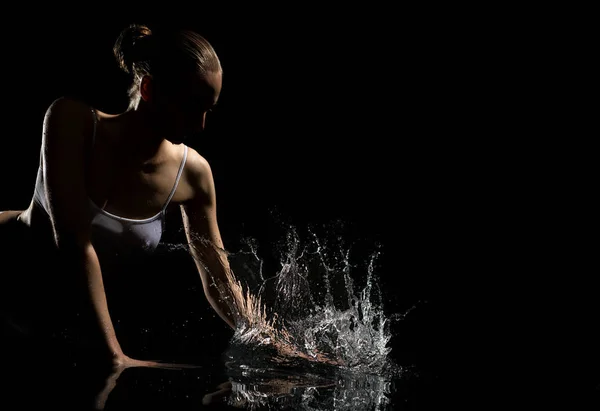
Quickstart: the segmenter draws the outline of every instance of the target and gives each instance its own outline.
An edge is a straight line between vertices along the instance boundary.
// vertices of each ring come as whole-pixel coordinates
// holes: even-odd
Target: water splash
[[[389,358],[391,334],[390,323],[403,318],[408,312],[387,317],[384,313],[383,300],[377,277],[378,262],[382,251],[378,247],[366,253],[346,246],[344,237],[328,231],[320,237],[311,229],[303,239],[294,227],[289,227],[284,240],[276,244],[276,260],[278,267],[272,269],[273,275],[267,277],[266,259],[260,255],[257,241],[248,238],[240,251],[226,254],[232,270],[228,274],[226,287],[221,287],[223,297],[236,317],[236,328],[225,356],[227,369],[232,380],[229,404],[254,409],[271,404],[296,409],[342,410],[349,409],[381,410],[388,404],[392,381],[406,374],[408,370],[398,366]]]

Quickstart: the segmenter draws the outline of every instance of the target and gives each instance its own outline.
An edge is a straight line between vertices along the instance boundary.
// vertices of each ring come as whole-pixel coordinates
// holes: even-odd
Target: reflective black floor
[[[315,385],[297,378],[246,378],[242,375],[232,376],[227,370],[215,350],[200,361],[195,362],[196,368],[171,369],[149,368],[130,368],[111,371],[77,359],[74,355],[69,358],[50,358],[34,361],[30,358],[11,358],[9,367],[3,367],[3,410],[46,409],[52,408],[84,410],[104,409],[109,410],[156,409],[172,410],[223,409],[299,409],[415,410],[430,409],[441,404],[438,390],[440,382],[435,374],[425,372],[392,380],[387,387],[372,386],[353,384],[346,380],[333,381],[329,384]]]
[[[449,401],[444,393],[446,352],[436,336],[435,326],[424,306],[422,311],[415,310],[415,316],[398,327],[390,344],[390,358],[405,370],[399,377],[383,380],[377,376],[326,375],[319,381],[300,375],[289,374],[269,375],[252,374],[238,368],[234,370],[226,366],[230,331],[222,326],[214,317],[206,316],[204,325],[211,324],[212,331],[202,335],[173,335],[172,342],[165,339],[152,341],[152,333],[147,334],[145,350],[133,350],[137,358],[158,360],[195,366],[174,369],[148,368],[132,368],[112,370],[92,359],[83,356],[76,345],[52,344],[42,347],[25,342],[4,346],[2,350],[9,355],[2,368],[2,410],[54,409],[77,410],[187,410],[210,409],[275,410],[420,410],[438,409]],[[156,338],[160,338],[160,329],[156,329]]]

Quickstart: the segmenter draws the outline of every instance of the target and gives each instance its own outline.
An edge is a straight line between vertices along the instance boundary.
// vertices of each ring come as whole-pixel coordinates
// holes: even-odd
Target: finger
[[[202,366],[198,365],[181,363],[171,363],[159,360],[151,360],[150,362],[160,366],[166,366],[184,368],[199,368]]]
[[[199,368],[202,366],[197,365],[178,363],[171,363],[156,361],[146,361],[145,364],[149,366],[157,368],[172,369],[184,369]]]

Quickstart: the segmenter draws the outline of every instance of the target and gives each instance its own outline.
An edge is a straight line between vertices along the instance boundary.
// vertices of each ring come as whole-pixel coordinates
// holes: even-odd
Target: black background
[[[358,4],[354,7],[274,6],[212,6],[200,2],[185,8],[139,5],[134,12],[87,5],[81,8],[39,10],[39,20],[5,15],[2,73],[4,78],[3,134],[0,157],[0,209],[20,209],[28,207],[35,184],[43,115],[49,104],[60,95],[77,94],[105,112],[124,110],[128,80],[115,63],[111,48],[120,30],[132,21],[156,27],[185,27],[197,30],[215,46],[224,70],[223,89],[217,110],[210,115],[204,137],[190,144],[210,161],[216,181],[220,229],[227,248],[235,248],[242,236],[254,236],[267,247],[279,240],[278,218],[301,228],[342,220],[346,225],[348,237],[382,245],[382,261],[378,274],[388,314],[416,307],[394,330],[392,352],[401,363],[418,365],[427,377],[408,397],[411,409],[425,409],[427,404],[449,404],[436,389],[454,380],[471,357],[485,358],[485,364],[501,362],[497,356],[478,357],[490,345],[512,346],[513,337],[491,329],[501,326],[494,320],[515,310],[515,296],[503,292],[513,284],[515,269],[532,268],[514,263],[529,254],[536,211],[526,202],[532,186],[513,179],[521,161],[523,142],[514,140],[514,119],[523,116],[520,105],[505,104],[521,56],[506,58],[502,38],[510,36],[510,22],[491,35],[485,28],[492,18],[486,10],[473,19],[465,10],[424,7],[417,9]],[[223,346],[228,336],[225,326],[213,317],[199,290],[189,259],[178,253],[162,256],[152,280],[173,298],[163,297],[186,314],[141,310],[135,328],[156,328],[154,338],[132,338],[131,354],[186,361]],[[169,332],[169,314],[204,319],[175,338]],[[188,269],[190,276],[165,282],[160,272]],[[165,236],[175,242],[182,233],[173,228]],[[168,227],[178,227],[179,216],[170,214]],[[515,232],[515,219],[530,221]],[[474,394],[455,390],[455,397]],[[498,318],[485,311],[492,305]],[[523,287],[510,290],[521,297]]]

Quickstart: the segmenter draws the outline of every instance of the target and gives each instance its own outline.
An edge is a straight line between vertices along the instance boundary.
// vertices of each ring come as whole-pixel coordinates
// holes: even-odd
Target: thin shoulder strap
[[[184,152],[182,160],[179,167],[175,182],[171,191],[164,205],[163,206],[162,211],[164,211],[167,207],[176,191],[181,176],[186,162],[188,152],[188,148],[185,144],[184,147]]]

